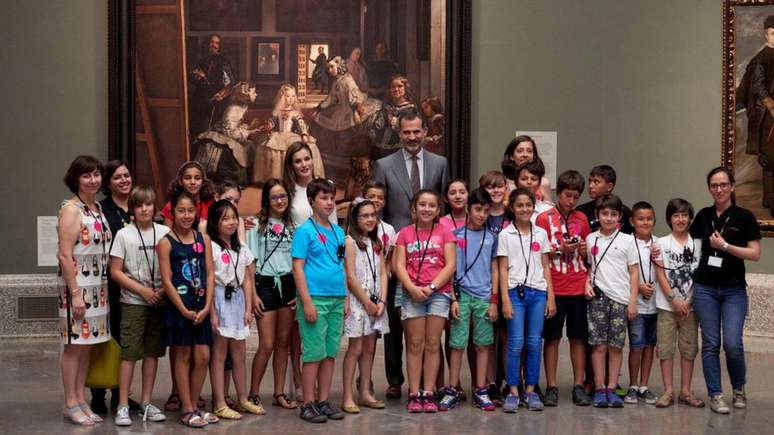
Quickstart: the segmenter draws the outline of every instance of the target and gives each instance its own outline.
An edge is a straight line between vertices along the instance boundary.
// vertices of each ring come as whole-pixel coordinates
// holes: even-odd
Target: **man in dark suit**
[[[384,219],[394,227],[396,231],[411,223],[410,201],[415,192],[421,189],[431,189],[441,194],[449,179],[448,165],[446,158],[424,150],[425,139],[427,128],[426,120],[415,109],[399,115],[398,121],[401,149],[376,161],[374,165],[373,180],[386,186],[386,203],[383,211]],[[390,331],[384,338],[386,376],[389,384],[386,394],[386,398],[400,398],[404,378],[402,370],[402,326],[400,322],[400,308],[396,306],[397,280],[393,276],[388,289],[387,308]]]
[[[398,122],[401,149],[386,157],[380,159],[375,162],[372,179],[386,185],[386,202],[383,212],[385,221],[393,225],[396,231],[411,223],[410,202],[415,192],[421,189],[432,189],[442,195],[445,186],[449,179],[448,163],[445,157],[435,154],[424,149],[425,139],[427,132],[427,122],[417,111],[413,110],[400,115]]]

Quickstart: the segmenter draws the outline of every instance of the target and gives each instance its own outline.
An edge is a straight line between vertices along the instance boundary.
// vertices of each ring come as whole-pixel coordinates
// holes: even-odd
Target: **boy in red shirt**
[[[543,333],[545,370],[547,382],[544,404],[550,406],[558,406],[557,369],[559,347],[563,326],[566,319],[567,327],[566,335],[570,343],[574,382],[572,400],[578,406],[588,406],[592,401],[583,388],[587,331],[586,300],[584,293],[587,271],[585,264],[586,251],[585,239],[591,232],[587,218],[584,213],[575,209],[578,201],[584,189],[585,182],[583,176],[576,171],[570,170],[560,174],[557,184],[557,201],[554,207],[540,214],[536,219],[536,224],[546,231],[553,250],[550,269],[554,288],[557,311],[555,316],[546,320]]]

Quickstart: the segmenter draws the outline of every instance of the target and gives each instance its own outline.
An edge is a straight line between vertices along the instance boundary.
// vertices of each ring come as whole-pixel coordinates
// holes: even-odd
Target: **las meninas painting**
[[[244,0],[240,1],[190,0],[183,2],[186,70],[189,157],[200,162],[214,182],[231,182],[255,191],[270,178],[282,178],[286,152],[293,143],[302,142],[312,149],[315,176],[330,178],[339,186],[339,200],[346,201],[359,194],[358,184],[367,181],[372,161],[398,149],[397,120],[400,113],[415,110],[424,115],[428,122],[426,149],[449,156],[445,124],[447,103],[447,0]]]

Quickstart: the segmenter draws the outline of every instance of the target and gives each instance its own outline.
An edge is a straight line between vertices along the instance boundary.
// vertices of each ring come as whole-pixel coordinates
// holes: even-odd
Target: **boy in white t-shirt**
[[[656,300],[654,294],[656,275],[654,260],[661,260],[652,255],[651,248],[655,242],[652,232],[656,222],[655,211],[650,203],[640,201],[633,205],[630,222],[634,229],[635,241],[637,249],[639,273],[639,282],[637,304],[638,313],[635,319],[629,321],[628,331],[630,346],[628,361],[630,381],[630,385],[623,402],[629,404],[637,404],[639,400],[649,404],[656,404],[657,397],[647,388],[651,371],[656,343],[656,327],[657,323],[656,308]]]
[[[704,402],[694,396],[691,390],[691,384],[695,358],[698,353],[698,320],[691,306],[692,300],[692,274],[698,266],[701,255],[701,239],[692,239],[688,231],[694,215],[693,206],[685,199],[677,198],[669,201],[666,208],[666,221],[672,231],[670,235],[657,239],[657,246],[662,262],[656,262],[657,286],[655,297],[658,311],[657,330],[657,349],[664,385],[664,392],[656,402],[656,407],[661,408],[669,407],[674,404],[673,381],[673,359],[676,342],[681,356],[681,388],[678,400],[679,404],[695,407],[705,407]]]
[[[622,362],[622,349],[625,343],[627,321],[636,318],[639,277],[637,252],[633,237],[620,231],[618,227],[623,208],[620,198],[612,194],[606,194],[597,200],[595,213],[601,225],[600,229],[586,237],[587,257],[593,269],[586,283],[586,297],[590,299],[588,307],[588,343],[593,347],[592,362],[596,390],[592,402],[595,407],[601,408],[612,407],[619,408],[623,407],[623,400],[615,394],[614,389],[619,375]],[[609,353],[608,359],[607,384],[605,380],[605,353]]]

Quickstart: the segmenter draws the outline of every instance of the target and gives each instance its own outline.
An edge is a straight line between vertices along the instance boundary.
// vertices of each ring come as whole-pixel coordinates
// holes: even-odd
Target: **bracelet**
[[[490,305],[491,303],[495,304],[499,304],[499,294],[497,293],[492,293],[490,297]]]

